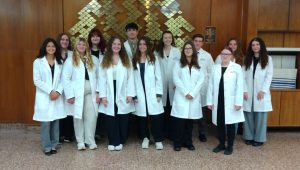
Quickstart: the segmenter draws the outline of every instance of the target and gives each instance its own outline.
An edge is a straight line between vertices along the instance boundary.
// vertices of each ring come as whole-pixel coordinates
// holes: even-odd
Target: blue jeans
[[[56,149],[57,144],[58,146],[59,138],[59,120],[53,120],[55,121],[45,122],[41,122],[41,139],[42,147],[44,152],[48,152],[52,150],[50,149]]]

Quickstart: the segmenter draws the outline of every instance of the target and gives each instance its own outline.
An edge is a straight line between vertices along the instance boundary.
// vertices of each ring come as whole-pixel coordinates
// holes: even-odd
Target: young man
[[[193,42],[197,51],[198,55],[198,62],[200,66],[204,73],[205,78],[200,92],[201,94],[201,100],[202,108],[203,118],[199,120],[199,140],[202,142],[206,142],[207,140],[206,135],[207,131],[207,127],[206,120],[208,110],[207,108],[206,99],[207,93],[206,95],[208,84],[209,76],[211,75],[212,67],[214,64],[211,54],[206,51],[202,49],[202,47],[204,43],[204,39],[203,35],[199,34],[195,34],[193,37]]]
[[[124,46],[126,50],[127,54],[130,58],[131,60],[135,54],[137,48],[138,36],[137,38],[138,34],[138,26],[137,24],[132,22],[133,23],[128,23],[125,27],[125,29],[128,40],[124,42]]]

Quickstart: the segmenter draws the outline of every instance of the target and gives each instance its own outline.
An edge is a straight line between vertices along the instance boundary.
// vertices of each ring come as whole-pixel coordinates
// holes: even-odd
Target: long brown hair
[[[254,53],[252,49],[252,44],[254,40],[260,44],[259,59],[258,57],[259,62],[261,65],[262,69],[264,69],[268,63],[268,54],[266,48],[265,42],[260,38],[259,37],[255,37],[250,41],[248,46],[247,49],[247,53],[244,61],[244,65],[245,65],[247,71],[249,69],[252,63],[254,55]]]
[[[103,60],[101,64],[102,67],[104,68],[108,68],[112,66],[113,64],[112,58],[113,54],[112,47],[113,42],[117,39],[119,40],[121,44],[121,48],[119,52],[119,56],[123,65],[127,68],[130,68],[131,66],[129,58],[124,48],[122,40],[118,37],[117,36],[113,36],[109,39],[107,49],[105,53],[104,54]]]
[[[99,29],[95,28],[93,29],[92,29],[88,35],[88,42],[91,48],[92,48],[92,45],[91,38],[95,35],[99,37],[100,37],[100,41],[98,45],[97,46],[101,53],[102,54],[104,54],[106,46],[106,41],[104,37],[103,36],[103,35]]]
[[[193,66],[198,69],[200,68],[198,61],[197,52],[195,47],[192,41],[187,41],[183,46],[181,54],[180,63],[181,63],[181,67],[185,67],[185,66],[189,65]],[[186,46],[188,45],[191,45],[193,51],[192,56],[191,63],[189,64],[186,56],[184,51]]]
[[[136,69],[137,69],[137,64],[140,63],[141,53],[139,49],[139,45],[141,41],[144,41],[147,47],[147,49],[146,53],[147,59],[149,63],[154,64],[155,62],[155,57],[152,50],[152,44],[150,43],[150,39],[147,37],[141,37],[138,41],[137,46],[138,44],[138,47],[135,55],[132,60],[133,68]]]
[[[244,57],[244,55],[242,51],[241,44],[239,40],[240,39],[238,39],[234,37],[231,38],[227,41],[226,46],[227,44],[228,48],[231,41],[235,41],[237,45],[237,47],[236,51],[233,52],[233,56],[235,60],[236,63],[240,65],[244,64],[243,63]]]
[[[78,68],[81,59],[84,59],[85,61],[86,66],[89,70],[93,69],[94,63],[92,57],[90,53],[90,49],[87,41],[85,40],[87,39],[82,38],[78,38],[75,43],[75,47],[73,51],[73,57],[72,55],[73,62],[73,66],[77,66]],[[79,43],[80,42],[84,42],[86,47],[85,53],[82,57],[80,54],[78,50],[77,51],[77,46]]]
[[[162,59],[163,57],[164,59],[164,53],[163,49],[164,51],[164,45],[165,47],[163,40],[163,36],[166,34],[171,34],[172,38],[172,42],[171,45],[174,46],[175,46],[175,40],[173,35],[171,31],[165,31],[163,32],[158,44],[157,49],[158,53]]]

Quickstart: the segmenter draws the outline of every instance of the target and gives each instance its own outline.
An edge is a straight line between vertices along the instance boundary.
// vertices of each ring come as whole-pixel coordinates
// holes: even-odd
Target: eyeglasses
[[[230,53],[221,53],[221,55],[228,56],[233,55]]]

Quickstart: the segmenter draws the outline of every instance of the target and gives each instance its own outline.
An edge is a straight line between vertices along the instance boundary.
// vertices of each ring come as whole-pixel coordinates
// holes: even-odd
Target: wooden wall
[[[0,88],[0,108],[1,112],[0,117],[0,122],[17,122],[31,124],[33,123],[32,119],[35,89],[32,79],[32,63],[36,56],[40,45],[46,37],[56,37],[60,32],[69,30],[74,24],[78,22],[78,12],[91,0],[26,0],[1,0],[0,11],[0,36],[2,39],[0,42],[0,54],[2,59],[0,65],[0,77],[1,81]],[[217,27],[216,43],[209,45],[205,45],[205,49],[211,52],[213,57],[216,57],[224,46],[226,41],[231,37],[237,37],[241,39],[244,50],[248,41],[258,34],[264,37],[268,43],[281,46],[295,46],[299,47],[300,35],[300,14],[299,10],[300,4],[298,0],[177,0],[181,4],[180,8],[183,12],[183,16],[197,29],[188,35],[203,33],[205,26],[213,26]],[[121,4],[122,0],[116,0],[116,3]],[[102,29],[99,23],[98,24],[100,29]]]

